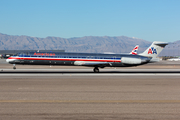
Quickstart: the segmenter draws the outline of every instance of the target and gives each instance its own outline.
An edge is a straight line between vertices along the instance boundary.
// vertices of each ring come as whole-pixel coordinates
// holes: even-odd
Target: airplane
[[[173,58],[167,60],[169,61],[180,61],[180,57],[178,58]]]
[[[129,54],[137,55],[137,50],[138,52],[139,45],[136,45],[134,48]]]
[[[81,66],[94,67],[93,71],[97,73],[99,72],[99,68],[110,67],[128,67],[137,66],[145,64],[152,62],[157,62],[160,60],[156,58],[158,55],[168,43],[154,41],[151,45],[151,46],[146,49],[143,53],[137,55],[129,54],[113,54],[93,53],[79,53],[59,52],[46,52],[48,53],[40,52],[28,52],[26,53],[22,52],[8,58],[6,61],[7,62],[14,65],[13,69],[16,69],[16,64],[29,65],[55,65],[74,66]]]

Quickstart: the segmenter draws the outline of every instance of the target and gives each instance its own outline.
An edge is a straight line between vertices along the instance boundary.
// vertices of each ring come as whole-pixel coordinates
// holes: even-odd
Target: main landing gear
[[[99,71],[98,67],[95,67],[94,70],[95,73],[98,73]]]

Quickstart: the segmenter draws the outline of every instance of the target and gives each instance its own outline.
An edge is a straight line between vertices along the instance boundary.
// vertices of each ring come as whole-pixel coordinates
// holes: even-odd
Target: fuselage
[[[64,65],[71,66],[78,65],[83,66],[102,67],[120,67],[135,66],[147,63],[151,60],[151,58],[138,55],[122,54],[110,54],[92,53],[76,53],[58,52],[49,53],[35,52],[30,52],[26,53],[20,53],[13,56],[9,57],[6,61],[12,64],[17,64],[36,65]]]

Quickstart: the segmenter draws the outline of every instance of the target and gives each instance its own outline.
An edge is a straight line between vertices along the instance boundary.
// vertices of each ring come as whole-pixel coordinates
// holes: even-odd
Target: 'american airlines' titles
[[[47,56],[55,56],[55,53],[34,53],[34,55],[38,55]]]

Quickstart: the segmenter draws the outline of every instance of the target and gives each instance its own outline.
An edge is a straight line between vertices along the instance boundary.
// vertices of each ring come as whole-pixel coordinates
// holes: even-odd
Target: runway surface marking
[[[180,100],[0,100],[0,103],[83,103],[81,104],[85,103],[83,104],[92,103],[180,103]]]

